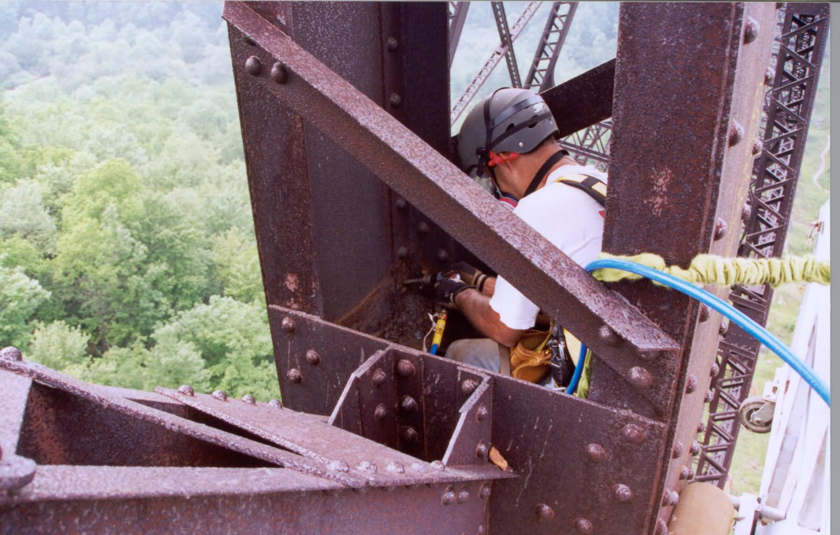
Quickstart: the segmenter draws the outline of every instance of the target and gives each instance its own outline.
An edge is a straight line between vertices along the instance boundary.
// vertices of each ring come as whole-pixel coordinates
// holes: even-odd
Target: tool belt
[[[572,354],[576,356],[580,350],[580,343],[572,334],[553,323],[547,330],[531,329],[526,332],[517,344],[510,351],[510,375],[515,378],[535,383],[541,383],[550,372],[555,385],[559,387],[568,385],[574,372],[575,364]]]

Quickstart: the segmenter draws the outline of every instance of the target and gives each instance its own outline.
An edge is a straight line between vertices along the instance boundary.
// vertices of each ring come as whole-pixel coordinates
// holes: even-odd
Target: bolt
[[[553,509],[549,506],[542,503],[538,503],[535,508],[535,512],[539,521],[542,522],[547,522],[553,519],[555,515]]]
[[[614,498],[619,502],[623,503],[631,501],[633,498],[633,494],[631,489],[627,485],[621,484],[617,484],[613,486],[613,490]]]
[[[470,495],[468,488],[466,486],[462,486],[458,493],[457,501],[460,505],[469,501]]]
[[[720,371],[720,366],[716,363],[715,363],[711,366],[710,371],[710,376],[712,377],[716,377]]]
[[[742,221],[746,223],[749,219],[750,218],[752,209],[750,204],[748,203],[747,202],[742,210]]]
[[[642,388],[649,388],[653,382],[652,374],[644,368],[636,366],[630,369],[629,374],[629,380],[636,386]]]
[[[589,460],[596,463],[600,463],[606,460],[607,454],[605,450],[601,445],[595,443],[591,443],[586,446],[586,454]]]
[[[489,483],[484,483],[481,487],[479,493],[479,497],[482,499],[488,499],[490,496],[492,491],[491,490],[491,484]]]
[[[764,81],[765,85],[770,85],[773,81],[775,77],[775,73],[773,69],[769,68],[765,71]]]
[[[697,390],[698,385],[698,381],[696,375],[690,374],[687,379],[686,386],[685,390],[686,394],[690,394]]]
[[[388,50],[393,51],[395,51],[398,47],[398,42],[396,38],[392,37],[388,37],[387,42],[387,46]]]
[[[287,378],[294,383],[301,383],[302,377],[300,370],[296,368],[290,368],[287,373]]]
[[[246,394],[241,398],[242,402],[243,402],[250,405],[255,405],[256,403],[254,396],[250,395],[251,394]]]
[[[707,403],[711,402],[714,396],[714,393],[712,389],[708,389],[704,397],[704,402]]]
[[[665,492],[663,496],[662,505],[666,507],[673,506],[677,504],[679,500],[679,495],[676,491],[670,490]]]
[[[699,454],[701,450],[701,446],[699,442],[697,441],[693,441],[691,446],[689,452],[691,456],[695,456]]]
[[[402,260],[406,258],[408,255],[408,248],[405,246],[400,246],[397,253],[398,258]]]
[[[251,56],[246,60],[245,67],[246,71],[253,76],[258,76],[261,71],[261,63],[259,59],[255,56]]]
[[[488,447],[483,441],[479,441],[479,442],[476,449],[476,456],[485,460],[488,454]]]
[[[711,310],[707,305],[701,303],[699,311],[699,322],[706,322],[710,318]]]
[[[704,432],[706,428],[705,424],[701,422],[697,427],[697,434],[702,433]]]
[[[392,461],[387,464],[386,469],[388,472],[392,472],[402,474],[405,472],[404,466],[400,463]]]
[[[283,64],[279,62],[275,62],[272,67],[270,72],[270,76],[272,80],[279,84],[285,84],[288,80],[288,70]]]
[[[416,412],[418,409],[418,405],[417,401],[413,398],[407,395],[402,397],[401,401],[400,406],[404,411],[409,412]]]
[[[377,466],[373,463],[369,461],[365,460],[360,463],[360,464],[358,468],[363,471],[371,473],[376,473],[377,471]]]
[[[227,399],[227,395],[225,391],[221,390],[216,390],[212,392],[211,396],[215,399],[221,401],[226,401]]]
[[[461,382],[461,391],[466,395],[470,394],[477,388],[478,384],[477,382],[471,379],[467,379]]]
[[[750,17],[748,17],[745,25],[744,34],[744,44],[749,44],[755,41],[758,35],[759,31],[759,25],[757,21]]]
[[[397,209],[402,210],[406,208],[407,204],[404,198],[400,197],[397,197],[396,201],[396,205]]]
[[[346,462],[338,460],[333,460],[328,463],[328,468],[331,470],[341,472],[348,472],[350,469],[349,465]]]
[[[0,358],[8,360],[17,361],[22,361],[22,355],[21,351],[17,348],[12,346],[8,346],[0,350]]]
[[[755,139],[753,145],[752,149],[752,153],[753,155],[757,155],[762,152],[763,148],[763,142],[759,139]]]
[[[743,139],[744,133],[744,129],[742,125],[733,119],[729,129],[729,133],[728,142],[730,147],[737,145]]]
[[[485,420],[489,414],[489,410],[488,410],[486,405],[485,404],[481,404],[478,409],[476,413],[476,418],[478,422]]]
[[[294,321],[291,317],[285,317],[281,323],[281,327],[283,331],[289,334],[294,334],[296,331],[296,325]]]
[[[688,466],[683,466],[681,469],[679,478],[681,479],[679,480],[684,480],[688,478],[689,476],[690,470]]]
[[[614,331],[607,325],[604,325],[599,328],[598,335],[606,345],[611,346],[616,346],[620,340]]]
[[[684,447],[682,443],[678,441],[674,445],[672,451],[672,457],[673,459],[677,459],[681,457],[683,455],[684,451]]]
[[[283,407],[282,403],[280,400],[276,399],[272,399],[267,403],[270,407],[282,409]]]
[[[726,234],[728,229],[728,225],[722,218],[718,218],[715,224],[714,235],[714,241],[718,241],[722,239]]]
[[[575,530],[579,533],[585,535],[591,535],[594,531],[592,523],[588,520],[584,518],[577,518],[574,523]]]
[[[638,426],[634,424],[629,424],[623,427],[621,432],[624,439],[632,443],[638,444],[642,442],[645,437],[645,433],[643,429]]]
[[[400,376],[408,378],[413,377],[416,373],[416,367],[410,360],[406,359],[399,359],[397,366],[397,370]]]
[[[403,427],[401,435],[404,441],[408,443],[413,443],[417,441],[419,436],[416,430],[411,427],[405,426],[407,427]]]
[[[724,336],[727,332],[729,327],[729,320],[726,318],[724,318],[721,323],[719,330],[719,334]]]
[[[435,469],[440,471],[444,471],[445,469],[445,465],[442,461],[438,460],[434,460],[429,464]]]
[[[437,253],[437,259],[441,262],[445,262],[449,259],[449,255],[447,251],[443,249],[439,249]]]
[[[319,354],[313,349],[309,349],[306,353],[305,357],[308,363],[313,366],[317,366],[321,363],[321,358]]]
[[[656,524],[655,535],[668,535],[668,530],[666,522],[663,519],[659,518]]]
[[[390,98],[389,96],[389,101],[392,106],[396,107],[400,106],[402,100],[401,99],[400,95],[396,93],[391,93]]]
[[[185,385],[181,385],[178,389],[178,392],[184,395],[190,396],[194,396],[195,394],[194,390],[190,385],[184,384]]]
[[[378,388],[387,380],[387,376],[381,368],[377,368],[372,375],[372,382],[375,387]]]
[[[447,486],[445,489],[441,499],[442,504],[446,506],[447,505],[451,505],[457,502],[457,497],[453,486]]]
[[[387,415],[387,411],[386,407],[383,403],[379,403],[381,404],[378,404],[374,411],[374,415],[375,419],[380,420],[384,419]]]
[[[418,226],[418,231],[421,235],[425,235],[429,233],[429,225],[425,222],[420,222]]]

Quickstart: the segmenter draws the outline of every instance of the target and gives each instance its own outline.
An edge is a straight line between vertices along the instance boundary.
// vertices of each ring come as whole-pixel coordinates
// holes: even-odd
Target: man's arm
[[[513,329],[509,328],[501,321],[498,313],[490,307],[490,297],[471,288],[460,292],[456,295],[455,300],[457,306],[477,329],[490,338],[499,343],[508,347],[513,347],[521,338],[526,330]]]

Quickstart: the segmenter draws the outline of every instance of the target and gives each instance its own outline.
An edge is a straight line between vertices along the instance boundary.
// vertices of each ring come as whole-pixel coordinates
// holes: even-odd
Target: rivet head
[[[259,59],[255,56],[251,56],[246,60],[245,67],[246,71],[253,76],[258,76],[261,71],[261,63]]]
[[[285,317],[281,323],[281,327],[283,331],[289,334],[292,334],[296,332],[296,325],[294,321],[291,317]]]
[[[386,406],[382,403],[381,403],[379,404],[378,404],[374,411],[374,415],[375,419],[380,420],[384,419],[387,415],[387,410]]]
[[[440,471],[444,471],[445,469],[445,465],[442,461],[438,460],[437,460],[430,462],[430,466],[436,470]]]
[[[401,409],[407,412],[416,412],[418,409],[418,403],[415,399],[408,395],[402,397],[400,404]]]
[[[687,377],[686,386],[685,390],[686,394],[690,394],[697,390],[698,384],[698,380],[696,376],[692,374]]]
[[[480,440],[476,448],[476,456],[483,459],[486,459],[488,454],[488,448],[487,444]]]
[[[758,35],[759,31],[759,24],[754,18],[748,17],[745,24],[744,35],[744,43],[749,44],[755,41]]]
[[[290,368],[287,373],[287,378],[294,383],[301,383],[302,379],[302,375],[299,369],[295,368]]]
[[[613,330],[607,325],[603,325],[598,329],[598,334],[602,341],[609,346],[614,346],[618,345],[619,338]]]
[[[716,363],[715,363],[711,366],[710,371],[710,376],[712,377],[716,377],[720,371],[720,366]]]
[[[401,435],[403,440],[408,443],[414,443],[418,440],[419,436],[416,430],[411,427],[406,426],[402,428]]]
[[[456,504],[457,498],[454,487],[448,485],[445,489],[441,499],[441,503],[446,506]]]
[[[449,255],[447,251],[443,249],[439,249],[437,253],[437,259],[442,262],[446,262],[449,258]]]
[[[575,530],[579,533],[585,535],[591,535],[593,532],[593,527],[592,523],[588,520],[584,518],[577,518],[574,523]]]
[[[674,444],[672,451],[672,457],[673,459],[677,459],[679,458],[683,455],[684,451],[684,447],[682,443],[678,441]]]
[[[683,466],[680,471],[680,477],[679,475],[680,480],[684,480],[688,478],[689,476],[690,470],[688,466]]]
[[[279,84],[285,84],[288,80],[288,72],[287,68],[283,64],[279,62],[275,62],[272,67],[270,74],[271,79],[275,82]]]
[[[393,51],[395,51],[398,47],[398,42],[396,38],[392,37],[388,37],[387,42],[387,46],[388,50]]]
[[[643,367],[636,366],[631,368],[629,371],[628,377],[631,383],[640,388],[648,388],[652,386],[653,380],[651,373]]]
[[[470,495],[468,488],[466,486],[462,486],[458,492],[457,501],[460,504],[467,503],[465,502],[469,501]]]
[[[728,224],[722,218],[718,218],[715,223],[714,236],[715,241],[721,240],[726,234],[728,229]]]
[[[399,259],[403,260],[403,259],[407,258],[409,252],[407,247],[405,246],[400,246],[397,252],[397,255]]]
[[[350,469],[349,465],[345,462],[340,460],[333,460],[328,463],[328,468],[333,471],[342,472],[348,472]]]
[[[729,129],[728,139],[728,143],[731,148],[739,143],[740,143],[743,138],[744,134],[744,129],[742,125],[733,119]]]
[[[395,93],[391,93],[389,97],[389,101],[392,106],[396,107],[400,106],[402,100],[399,94]]]
[[[667,507],[668,506],[673,506],[677,504],[679,500],[679,495],[676,491],[668,490],[663,495],[662,505]]]
[[[359,464],[359,470],[364,471],[370,473],[377,473],[377,466],[373,463],[369,461],[365,460]]]
[[[751,211],[752,209],[750,204],[746,202],[742,210],[742,213],[741,217],[742,221],[746,223],[749,219],[751,215]]]
[[[184,395],[190,396],[194,396],[195,394],[194,390],[190,385],[184,384],[185,385],[181,385],[178,389],[178,392]]]
[[[281,401],[277,399],[272,399],[267,403],[270,407],[282,409],[283,405]]]
[[[397,367],[397,371],[400,376],[408,378],[413,377],[416,373],[416,367],[410,360],[404,359],[398,361]]]
[[[425,222],[420,222],[418,226],[418,231],[421,235],[425,235],[429,233],[430,229],[429,230],[429,225]]]
[[[726,318],[724,318],[721,323],[719,330],[719,334],[721,335],[725,335],[728,331],[729,327],[729,320]]]
[[[763,148],[763,142],[759,139],[755,139],[753,145],[752,149],[752,153],[753,155],[757,155],[762,152]]]
[[[701,450],[701,446],[699,442],[697,441],[693,441],[689,451],[691,455],[691,456],[695,456],[699,454]]]
[[[639,444],[644,441],[645,435],[644,430],[640,427],[634,424],[626,424],[622,429],[621,433],[623,438],[629,442]]]
[[[8,346],[0,350],[0,358],[13,361],[21,361],[23,360],[21,351],[17,348],[12,346]]]
[[[387,464],[386,469],[389,472],[403,474],[405,471],[404,467],[401,463],[392,461]]]
[[[221,390],[216,390],[212,392],[211,396],[215,399],[221,401],[226,401],[227,399],[227,395],[225,391]]]
[[[627,485],[623,484],[617,484],[613,486],[613,494],[616,501],[623,503],[631,501],[633,498],[633,492]]]
[[[707,321],[710,317],[711,313],[711,308],[704,304],[701,304],[699,310],[699,321],[702,323]]]
[[[481,487],[479,493],[479,498],[487,500],[490,496],[492,491],[491,488],[491,484],[489,483],[484,483]]]
[[[247,404],[251,405],[255,405],[256,401],[253,395],[247,394],[241,398],[241,401]]]
[[[535,506],[535,512],[537,517],[540,522],[547,522],[553,519],[555,515],[553,509],[549,506],[543,503],[540,503]]]
[[[407,204],[404,198],[400,197],[399,196],[396,200],[396,205],[397,209],[402,210],[406,208]]]
[[[697,434],[705,432],[706,427],[704,423],[701,422],[697,427]]]
[[[712,389],[709,389],[704,396],[704,402],[707,403],[711,402],[714,396],[714,393]]]
[[[477,382],[471,379],[467,379],[461,382],[461,390],[463,394],[469,395],[477,388],[478,384]]]
[[[485,526],[484,525],[480,525],[477,530],[477,535],[484,535],[486,532]]]
[[[586,446],[586,452],[587,458],[591,461],[596,463],[600,463],[606,460],[607,456],[606,450],[600,445],[595,443],[591,443]]]
[[[305,357],[308,363],[313,366],[317,366],[320,364],[321,360],[319,353],[312,349],[308,349],[306,353]]]
[[[476,413],[476,418],[478,422],[483,421],[487,418],[489,414],[489,410],[485,404],[481,404],[478,408],[477,412]]]
[[[387,379],[387,375],[385,373],[381,368],[377,368],[372,375],[372,382],[375,387],[379,388],[383,384],[384,384]]]
[[[765,85],[770,85],[774,80],[775,76],[775,72],[772,68],[768,68],[765,72],[764,81]]]
[[[655,535],[668,535],[668,530],[666,522],[663,519],[659,518],[656,524]]]

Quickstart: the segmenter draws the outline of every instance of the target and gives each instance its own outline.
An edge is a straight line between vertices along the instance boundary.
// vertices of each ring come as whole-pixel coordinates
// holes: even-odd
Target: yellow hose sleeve
[[[793,256],[778,259],[728,258],[707,254],[697,255],[686,270],[677,266],[667,266],[662,257],[651,253],[644,253],[632,256],[620,256],[601,253],[599,258],[629,260],[666,273],[688,282],[696,284],[714,284],[724,286],[731,286],[738,284],[749,286],[768,284],[774,288],[783,284],[798,282],[813,282],[824,285],[830,285],[830,263],[819,261],[810,256],[801,257]],[[616,269],[606,268],[595,271],[593,275],[596,279],[606,282],[614,282],[622,280],[639,280],[642,276]]]

